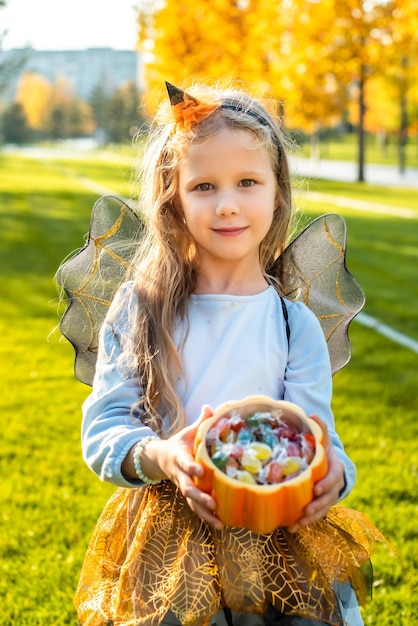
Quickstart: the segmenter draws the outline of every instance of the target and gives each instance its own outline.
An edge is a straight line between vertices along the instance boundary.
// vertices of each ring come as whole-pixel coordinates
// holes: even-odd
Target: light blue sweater
[[[268,287],[264,292],[249,296],[211,295],[191,295],[188,313],[189,325],[180,322],[173,338],[179,350],[183,371],[178,381],[177,390],[182,400],[189,424],[198,418],[203,403],[214,407],[226,401],[237,400],[249,395],[266,395],[276,399],[284,399],[300,405],[308,415],[317,414],[327,423],[332,442],[345,467],[346,486],[340,498],[347,496],[354,485],[356,473],[355,466],[348,457],[335,430],[334,418],[331,410],[332,378],[328,351],[323,333],[317,318],[304,304],[287,301],[290,329],[290,340],[288,344],[280,299],[273,287]],[[130,448],[142,438],[154,433],[131,416],[131,407],[139,398],[138,378],[118,358],[121,354],[120,336],[126,326],[126,317],[122,314],[114,320],[112,306],[101,330],[99,352],[92,392],[83,405],[82,446],[84,459],[90,468],[102,479],[123,487],[137,487],[142,485],[141,481],[127,480],[121,472],[121,465]],[[126,283],[117,298],[128,298],[132,291],[132,283]]]

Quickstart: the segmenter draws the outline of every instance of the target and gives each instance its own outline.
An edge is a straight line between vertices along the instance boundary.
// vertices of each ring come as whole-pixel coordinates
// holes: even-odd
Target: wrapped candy
[[[303,509],[313,498],[313,485],[326,474],[327,466],[322,429],[313,420],[309,419],[301,408],[290,402],[273,400],[264,396],[251,396],[241,401],[225,403],[216,409],[213,417],[203,422],[199,428],[195,441],[195,458],[205,467],[204,476],[195,479],[199,488],[213,496],[217,502],[217,515],[225,524],[236,527],[244,527],[258,533],[268,533],[280,526],[289,526],[302,516]]]

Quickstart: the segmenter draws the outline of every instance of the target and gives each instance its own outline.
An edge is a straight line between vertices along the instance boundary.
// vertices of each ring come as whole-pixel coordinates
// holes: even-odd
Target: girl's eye
[[[240,181],[239,185],[242,187],[250,187],[254,185],[255,183],[255,181],[251,179],[244,179]]]
[[[212,185],[209,183],[199,183],[196,188],[200,191],[204,191],[202,192],[209,191],[211,188],[212,190]]]

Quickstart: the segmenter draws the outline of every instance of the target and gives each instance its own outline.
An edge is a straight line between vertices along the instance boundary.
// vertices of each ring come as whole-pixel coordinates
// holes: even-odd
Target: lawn
[[[1,296],[0,327],[2,331],[0,374],[2,381],[1,413],[3,422],[3,440],[0,459],[1,476],[0,591],[4,626],[64,625],[77,623],[72,599],[83,557],[97,518],[113,487],[101,483],[84,465],[80,451],[80,406],[90,389],[74,380],[72,347],[60,340],[57,291],[52,278],[62,258],[82,245],[96,193],[83,187],[84,176],[120,194],[131,193],[129,163],[93,156],[88,159],[37,160],[0,153],[0,206],[1,236],[0,248]],[[418,424],[417,419],[418,355],[353,322],[350,331],[353,353],[351,363],[335,377],[334,406],[339,432],[358,468],[358,485],[346,503],[364,511],[401,552],[402,564],[383,546],[373,559],[375,575],[372,600],[364,610],[365,623],[380,626],[409,626],[418,623],[418,602],[415,592],[418,586]],[[418,291],[416,275],[418,242],[418,219],[403,219],[392,216],[335,208],[331,202],[320,203],[303,200],[304,221],[322,212],[337,211],[345,215],[348,226],[348,265],[367,293],[365,312],[418,340]],[[333,183],[332,194],[350,195],[376,202],[389,201],[388,191],[363,185],[358,189]],[[414,204],[413,192],[409,192],[409,206]]]
[[[320,145],[320,158],[325,159],[348,161],[357,161],[358,155],[358,140],[355,133],[349,134],[339,134],[335,133],[321,139]],[[365,146],[365,155],[366,163],[398,166],[399,162],[399,149],[396,136],[388,137],[386,141],[382,143],[378,136],[366,135]],[[416,136],[412,136],[407,143],[405,150],[406,162],[406,167],[418,167],[418,144]],[[301,143],[301,154],[306,157],[311,157],[309,141]]]
[[[365,290],[367,298],[365,312],[396,329],[413,337],[418,341],[418,325],[416,313],[418,305],[418,282],[417,278],[418,256],[418,192],[404,189],[390,189],[386,192],[388,201],[384,204],[392,214],[368,213],[350,208],[350,200],[364,200],[380,207],[384,199],[381,188],[371,185],[352,184],[340,183],[341,190],[338,194],[338,183],[330,181],[310,181],[309,190],[321,191],[323,195],[321,200],[315,202],[302,196],[297,196],[297,203],[301,208],[301,221],[304,225],[311,217],[322,213],[337,212],[345,217],[348,228],[347,255],[348,267]],[[411,211],[407,214],[415,217],[403,218],[398,216],[397,207],[394,203],[395,195]],[[338,196],[346,199],[343,206],[334,207],[332,198]],[[363,197],[360,191],[365,187]]]

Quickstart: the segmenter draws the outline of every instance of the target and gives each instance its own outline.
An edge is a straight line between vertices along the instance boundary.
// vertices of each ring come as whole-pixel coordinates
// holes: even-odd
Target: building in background
[[[0,64],[10,58],[22,57],[24,59],[18,73],[11,78],[7,88],[1,95],[2,101],[13,101],[20,77],[27,72],[31,72],[41,75],[51,84],[55,83],[57,79],[64,79],[72,88],[74,95],[83,100],[89,100],[94,88],[100,86],[110,93],[127,82],[133,80],[140,90],[140,56],[137,52],[130,50],[115,50],[108,48],[93,48],[77,51],[40,51],[30,48],[20,50],[0,51]]]

